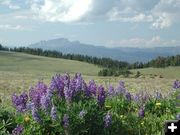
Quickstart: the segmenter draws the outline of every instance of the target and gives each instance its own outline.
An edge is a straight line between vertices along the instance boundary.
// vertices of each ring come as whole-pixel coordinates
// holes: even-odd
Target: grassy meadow
[[[20,53],[6,52],[0,51],[0,134],[8,135],[11,134],[18,134],[29,135],[34,134],[45,135],[43,134],[51,135],[62,134],[66,135],[83,134],[116,135],[118,134],[123,135],[137,135],[154,134],[158,135],[162,134],[164,121],[170,119],[175,119],[175,117],[179,112],[174,103],[177,102],[174,97],[178,94],[178,90],[172,95],[169,93],[172,88],[172,84],[175,79],[180,79],[180,67],[156,68],[151,68],[135,70],[131,70],[132,74],[128,77],[118,76],[120,77],[99,77],[98,72],[101,68],[92,64],[69,60],[37,56]],[[56,75],[53,79],[52,78],[55,74],[63,74],[66,72],[70,73],[71,79],[63,79]],[[148,97],[148,95],[155,93],[157,91],[168,97],[162,98],[156,95]],[[76,78],[73,77],[75,73],[82,73],[82,78],[78,74]],[[51,89],[47,89],[44,83],[50,86]],[[122,82],[118,84],[119,80],[124,80],[126,85]],[[88,83],[92,78],[95,82]],[[44,81],[37,85],[38,80]],[[137,78],[137,71],[141,71]],[[32,90],[28,89],[32,86],[32,87],[36,88]],[[83,84],[85,80],[88,84],[87,85]],[[135,94],[139,93],[139,95],[134,96]],[[26,93],[22,93],[22,91],[26,91]],[[144,94],[140,94],[143,90]],[[31,101],[27,99],[31,97]],[[61,95],[60,91],[64,93]],[[52,79],[52,83],[50,84],[51,79]],[[63,84],[63,90],[61,87]],[[95,94],[93,93],[95,89]],[[28,97],[28,92],[30,93]]]
[[[72,74],[81,72],[83,76],[87,83],[90,79],[94,79],[98,83],[103,84],[106,88],[110,85],[108,84],[115,85],[121,80],[125,80],[127,89],[132,92],[140,91],[144,91],[152,93],[156,90],[160,91],[163,93],[167,93],[172,86],[172,82],[176,79],[180,79],[180,67],[156,68],[150,68],[144,69],[132,70],[133,74],[127,78],[121,77],[123,76],[117,77],[100,77],[96,75],[100,69],[99,67],[94,65],[77,61],[71,60],[60,59],[44,57],[31,55],[20,53],[6,52],[0,51],[0,96],[6,105],[11,102],[11,94],[15,92],[20,92],[29,89],[29,86],[33,86],[38,80],[42,80],[46,82],[46,83],[50,83],[50,80],[53,75],[57,73],[61,73],[63,74],[66,72]],[[133,78],[138,70],[139,72],[140,70],[141,76],[137,78]]]

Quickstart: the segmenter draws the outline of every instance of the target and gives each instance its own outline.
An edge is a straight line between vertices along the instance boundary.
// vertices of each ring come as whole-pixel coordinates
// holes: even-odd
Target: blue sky
[[[72,41],[77,40],[83,43],[98,45],[102,45],[108,47],[145,47],[168,46],[180,46],[180,0],[0,0],[0,41],[3,45],[24,46],[41,40],[45,40],[63,37],[63,38],[67,38]]]

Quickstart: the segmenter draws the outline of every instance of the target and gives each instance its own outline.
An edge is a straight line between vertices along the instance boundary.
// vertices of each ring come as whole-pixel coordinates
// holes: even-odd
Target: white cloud
[[[178,0],[160,0],[160,2],[155,6],[151,12],[151,13],[153,16],[155,18],[153,24],[152,22],[152,27],[159,29],[167,28],[171,26],[174,23],[180,22],[180,1]]]
[[[152,37],[151,42],[156,42],[154,43],[159,42],[161,41],[161,40],[160,36],[154,36],[156,37]]]
[[[31,8],[41,19],[45,19],[46,21],[55,22],[59,21],[60,22],[69,22],[78,21],[90,10],[89,8],[91,4],[91,0],[52,0],[44,0],[44,2],[42,5],[38,5],[40,4],[36,2],[38,1],[33,1],[32,4]]]
[[[11,0],[5,0],[1,2],[0,1],[0,5],[2,5],[6,6],[10,9],[15,10],[20,9],[20,6],[12,4]]]
[[[29,8],[25,9],[31,14],[28,18],[39,19],[43,21],[54,22],[65,22],[63,23],[75,22],[81,24],[90,24],[100,20],[100,21],[133,22],[137,23],[144,22],[148,23],[151,28],[158,29],[162,29],[167,28],[171,26],[175,23],[180,23],[180,0],[25,0],[28,1],[23,3]],[[0,3],[12,9],[19,9],[23,5],[19,3],[11,0],[5,0]],[[17,19],[27,19],[27,16],[22,16],[17,14]]]
[[[142,13],[129,17],[124,17],[118,16],[120,17],[115,16],[117,15],[115,12],[116,15],[114,15],[110,14],[109,17],[110,15],[109,20],[111,21],[115,21],[130,22],[152,22],[153,20],[153,16],[151,15],[146,15]]]
[[[108,46],[107,44],[107,47],[155,47],[164,46],[162,47],[169,46],[180,46],[180,40],[165,40],[160,38],[160,36],[155,36],[150,39],[140,38],[135,38],[125,39],[117,41],[113,41],[113,40],[107,42]]]
[[[124,5],[126,7],[124,8],[119,8],[119,6],[114,7],[108,12],[109,20],[112,21],[131,22],[148,22],[151,24],[152,28],[158,29],[162,29],[170,27],[171,25],[175,23],[180,22],[180,0],[151,0],[153,1],[147,0],[142,1],[136,0],[127,0]],[[122,1],[124,0],[120,0]]]
[[[169,27],[172,23],[172,20],[170,18],[166,13],[162,13],[162,15],[157,18],[152,24],[152,27],[156,28],[160,28],[161,29]]]
[[[20,25],[12,25],[8,24],[2,25],[1,23],[0,28],[0,29],[11,30],[24,30],[25,28]]]
[[[180,14],[179,12],[180,8],[179,0],[150,0],[152,1],[146,0],[141,1],[137,0],[110,0],[112,1],[106,0],[52,0],[31,0],[31,7],[32,11],[36,14],[36,18],[39,18],[46,21],[55,22],[93,22],[99,20],[111,21],[128,22],[146,22],[150,23],[153,28],[160,29],[166,28],[171,26],[175,21],[174,21]],[[177,8],[174,12],[173,8]],[[178,22],[180,21],[179,19]]]

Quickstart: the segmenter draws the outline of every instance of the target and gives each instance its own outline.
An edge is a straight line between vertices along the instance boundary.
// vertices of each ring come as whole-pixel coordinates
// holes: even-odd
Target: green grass
[[[100,68],[92,64],[71,60],[60,59],[37,56],[20,53],[6,52],[2,52],[1,50],[0,55],[0,71],[5,72],[10,72],[19,73],[23,74],[23,73],[27,74],[31,73],[36,74],[46,74],[63,73],[67,72],[70,73],[74,73],[81,72],[82,74],[89,75],[97,75],[97,74],[100,69]]]
[[[15,92],[27,91],[30,86],[34,86],[38,80],[42,80],[48,84],[49,84],[52,76],[57,73],[63,73],[67,72],[71,74],[78,72],[82,73],[84,78],[87,83],[90,79],[94,79],[98,84],[104,85],[108,90],[108,85],[110,84],[116,87],[120,79],[126,82],[127,89],[132,92],[142,91],[146,91],[152,93],[156,90],[160,90],[164,93],[166,93],[171,89],[173,81],[176,79],[180,79],[180,67],[171,67],[163,69],[161,68],[156,68],[138,69],[143,75],[138,78],[125,78],[121,76],[119,77],[102,77],[96,76],[100,68],[94,65],[82,62],[70,60],[51,58],[31,55],[20,53],[4,52],[0,51],[0,98],[2,98],[5,104],[10,103],[11,99],[11,94]],[[131,77],[135,76],[137,70],[132,70],[133,74]],[[162,75],[163,78],[160,78],[159,75]]]
[[[161,75],[163,78],[170,79],[170,78],[172,79],[176,79],[174,78],[179,79],[180,79],[180,66],[178,67],[174,67],[158,68],[148,68],[140,69],[130,70],[134,73],[138,72],[136,71],[141,71],[139,72],[147,76],[149,75],[151,77],[157,77]]]

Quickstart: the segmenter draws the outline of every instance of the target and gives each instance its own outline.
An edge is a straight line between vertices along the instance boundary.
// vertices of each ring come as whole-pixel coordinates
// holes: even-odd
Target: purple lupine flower
[[[33,119],[38,122],[41,122],[41,119],[39,115],[38,110],[34,107],[36,106],[33,106],[31,111]]]
[[[134,97],[134,101],[137,102],[140,100],[140,96],[141,95],[137,94],[132,97]]]
[[[104,118],[105,126],[106,128],[110,126],[112,122],[112,117],[110,113],[107,113],[105,117]]]
[[[83,80],[82,85],[82,89],[86,94],[87,89],[87,85],[85,81]]]
[[[64,85],[67,87],[69,87],[70,79],[70,77],[68,73],[66,73],[65,75],[64,73],[63,79]]]
[[[180,120],[180,113],[176,115],[176,119],[179,120]]]
[[[46,112],[51,103],[51,101],[50,97],[49,97],[46,95],[42,95],[40,102],[41,104],[41,106]]]
[[[12,135],[21,135],[23,133],[24,127],[21,125],[17,125],[17,127],[12,131]]]
[[[64,93],[66,101],[69,103],[70,103],[72,99],[73,93],[74,92],[70,91],[72,90],[67,87],[64,88]]]
[[[71,89],[71,91],[75,92],[76,86],[76,80],[75,79],[71,79],[69,85],[69,89]]]
[[[75,92],[76,91],[77,92],[81,90],[82,90],[83,80],[82,76],[80,75],[82,74],[76,74],[75,78],[74,78],[76,82]]]
[[[114,87],[110,85],[108,91],[108,95],[113,96],[115,94]]]
[[[69,90],[70,90],[72,94],[72,98],[75,94],[76,92],[76,80],[75,79],[71,79],[69,85]]]
[[[23,93],[19,96],[18,96],[15,94],[13,94],[12,98],[12,102],[14,106],[15,106],[17,111],[19,112],[23,112],[26,111],[27,107],[26,109],[28,98],[28,96],[25,92]]]
[[[41,81],[39,81],[35,87],[36,90],[40,93],[46,93],[47,91],[47,85],[45,84]]]
[[[97,87],[94,81],[95,80],[91,80],[89,83],[89,84],[88,88],[87,88],[90,94],[96,96]]]
[[[84,85],[85,89],[84,89],[86,97],[90,97],[92,95],[91,92],[90,88],[89,88],[85,82],[84,81]]]
[[[150,99],[150,95],[147,93],[143,95],[142,96],[142,102],[144,103]]]
[[[147,102],[147,101],[150,97],[150,95],[146,93],[145,94],[142,90],[142,92],[140,92],[137,94],[135,95],[138,95],[139,100],[142,104]]]
[[[98,91],[98,96],[97,97],[98,103],[101,107],[104,106],[105,100],[105,91],[103,86],[101,86],[103,85],[99,86]]]
[[[53,92],[49,89],[47,89],[47,91],[46,96],[51,99],[53,95]]]
[[[131,95],[128,91],[125,95],[127,100],[130,101],[131,101]]]
[[[75,73],[74,78],[75,80],[76,78],[77,80],[79,73]],[[80,73],[80,75],[81,75],[81,74]]]
[[[64,91],[63,93],[64,86],[63,77],[60,75],[55,75],[52,79],[49,89],[52,91],[57,91],[59,96],[60,97],[64,97]]]
[[[118,95],[122,94],[123,96],[126,92],[125,83],[124,81],[120,81],[119,84],[119,86],[115,89],[115,93]]]
[[[44,96],[47,92],[47,86],[42,82],[38,82],[38,84],[34,87],[36,88],[32,88],[31,86],[29,94],[31,100],[34,104],[37,108],[38,107],[40,106],[40,101],[43,94]]]
[[[119,80],[119,85],[123,87],[124,89],[125,87],[125,83],[122,79],[120,82]]]
[[[156,91],[155,98],[158,99],[162,99],[162,95],[161,92]]]
[[[35,89],[34,88],[30,88],[29,96],[31,100],[34,104],[35,106],[39,106],[40,105],[40,101],[41,97],[42,94]]]
[[[175,89],[179,89],[180,87],[180,81],[179,80],[175,80],[173,84],[173,88]]]
[[[28,96],[24,91],[20,96],[21,99],[25,102],[29,101],[28,100]]]
[[[54,122],[57,118],[57,108],[53,105],[51,109],[51,117]]]
[[[81,118],[83,118],[85,116],[86,112],[87,111],[84,110],[80,111],[79,116]]]
[[[65,98],[67,102],[71,102],[72,98],[76,95],[76,88],[77,84],[76,86],[76,80],[75,79],[71,79],[69,83],[69,87],[66,87],[65,85],[64,92]]]
[[[139,117],[144,117],[145,116],[145,112],[143,107],[141,107],[138,112]]]
[[[32,110],[33,106],[34,108],[34,103],[30,102],[28,102],[27,105],[27,110]]]
[[[134,100],[142,105],[146,103],[150,98],[150,95],[148,93],[144,93],[142,90],[141,92],[137,93],[134,98]]]
[[[62,121],[63,126],[66,128],[69,126],[69,116],[66,114],[65,113]]]

